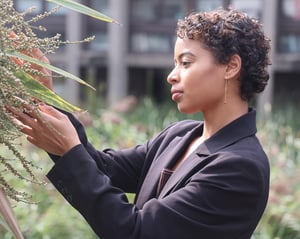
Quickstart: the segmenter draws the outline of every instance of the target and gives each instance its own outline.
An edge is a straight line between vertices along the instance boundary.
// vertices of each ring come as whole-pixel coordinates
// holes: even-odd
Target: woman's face
[[[226,65],[217,64],[215,59],[211,52],[204,48],[199,41],[185,38],[177,38],[174,50],[174,57],[175,67],[169,75],[167,80],[171,85],[172,100],[177,102],[179,111],[189,114],[200,112],[204,113],[209,110],[215,109],[224,104],[225,90],[225,81]]]

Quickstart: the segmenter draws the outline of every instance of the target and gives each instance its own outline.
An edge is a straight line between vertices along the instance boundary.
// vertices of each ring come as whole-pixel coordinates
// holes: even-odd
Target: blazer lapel
[[[191,154],[173,174],[169,179],[162,190],[162,191],[159,196],[159,198],[162,198],[167,195],[170,191],[171,190],[183,180],[192,175],[194,170],[197,170],[197,165],[201,164],[203,161],[209,154],[206,147],[205,143],[203,143],[192,153]]]
[[[256,113],[253,109],[249,109],[249,113],[232,122],[219,131],[201,144],[183,163],[173,174],[169,179],[163,189],[159,197],[160,198],[165,196],[177,185],[191,176],[195,171],[199,170],[199,167],[203,167],[202,163],[206,164],[207,163],[205,159],[211,154],[216,152],[222,148],[234,143],[242,138],[247,137],[256,133],[256,126],[255,121]]]
[[[156,192],[161,172],[164,168],[168,168],[171,165],[175,163],[182,154],[186,147],[185,147],[189,142],[191,135],[191,132],[182,137],[177,137],[169,144],[168,149],[163,152],[158,158],[154,160],[150,168],[149,169],[139,193],[136,199],[136,207],[141,208],[145,202],[152,198],[156,196]]]

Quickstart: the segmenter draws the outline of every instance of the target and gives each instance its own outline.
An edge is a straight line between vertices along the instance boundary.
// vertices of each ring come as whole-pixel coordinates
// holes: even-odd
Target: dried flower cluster
[[[11,198],[17,201],[28,201],[28,195],[15,189],[8,183],[7,176],[13,175],[23,180],[36,183],[38,181],[34,175],[34,164],[29,160],[25,159],[18,150],[18,146],[15,141],[21,135],[17,127],[11,121],[9,113],[4,110],[5,106],[15,107],[21,111],[23,103],[36,106],[34,98],[24,86],[20,78],[20,74],[25,72],[32,76],[37,77],[43,76],[35,67],[33,68],[31,63],[12,57],[10,53],[19,52],[31,56],[34,49],[39,49],[45,54],[53,53],[61,44],[65,44],[70,42],[61,42],[59,34],[49,38],[39,38],[34,31],[47,30],[41,26],[37,27],[37,21],[46,17],[59,8],[55,8],[50,11],[36,16],[26,21],[24,17],[33,12],[33,8],[21,13],[16,11],[14,8],[12,0],[1,0],[0,3],[0,93],[0,146],[5,148],[10,152],[9,156],[0,154],[0,188]],[[23,170],[16,169],[16,161],[21,163]]]

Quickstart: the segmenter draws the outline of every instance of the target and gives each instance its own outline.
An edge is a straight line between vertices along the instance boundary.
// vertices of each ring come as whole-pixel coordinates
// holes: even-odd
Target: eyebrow
[[[195,56],[192,52],[189,51],[181,53],[178,57],[180,60],[184,57],[186,56],[190,56],[195,57]]]

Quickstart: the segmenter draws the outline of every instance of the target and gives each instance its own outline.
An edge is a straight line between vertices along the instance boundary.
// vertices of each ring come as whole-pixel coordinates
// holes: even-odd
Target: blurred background
[[[47,27],[47,32],[37,33],[44,36],[53,36],[57,33],[62,34],[62,39],[73,40],[79,40],[92,35],[97,38],[91,43],[87,44],[68,45],[59,49],[57,54],[50,56],[51,63],[71,72],[92,84],[97,88],[97,96],[104,100],[110,105],[129,95],[140,97],[148,96],[159,102],[169,99],[168,87],[166,81],[166,77],[173,65],[173,49],[175,38],[176,21],[194,11],[207,11],[221,7],[226,8],[230,6],[244,11],[251,16],[259,19],[263,24],[266,34],[272,41],[272,67],[270,68],[271,80],[267,89],[264,94],[259,100],[261,106],[277,100],[279,95],[287,93],[288,98],[299,99],[300,79],[300,0],[171,0],[81,0],[80,2],[105,14],[120,22],[122,26],[104,23],[74,12],[62,8],[55,14],[44,19],[37,23]],[[84,91],[78,84],[71,81],[56,80],[56,91],[73,103],[78,103],[86,101],[89,93]],[[33,14],[41,13],[54,7],[54,4],[40,0],[15,0],[15,6],[17,10],[22,11],[32,6],[37,7]]]
[[[184,115],[177,112],[176,105],[170,101],[169,87],[165,79],[173,66],[173,48],[175,40],[175,31],[177,19],[185,16],[194,11],[207,11],[221,7],[226,8],[230,6],[245,11],[251,16],[260,19],[272,45],[270,74],[271,78],[269,84],[264,93],[253,102],[259,111],[258,124],[258,136],[270,160],[271,168],[271,184],[269,201],[264,215],[254,234],[252,239],[300,239],[300,113],[298,104],[300,99],[300,0],[82,0],[81,2],[117,20],[122,26],[103,22],[63,9],[36,23],[47,28],[47,32],[36,32],[42,37],[61,34],[64,40],[76,41],[94,35],[96,39],[91,43],[63,45],[55,54],[49,56],[51,63],[82,78],[96,88],[96,92],[71,80],[59,78],[54,80],[55,91],[64,98],[89,111],[78,116],[85,126],[90,141],[96,148],[101,149],[108,147],[119,148],[129,147],[143,143],[172,122],[187,118],[201,119],[201,115]],[[17,178],[8,175],[9,181],[17,189],[32,194],[32,204],[11,202],[25,238],[36,239],[92,239],[97,238],[84,220],[57,192],[44,176],[53,165],[45,153],[28,144],[25,139],[20,139],[20,151],[38,166],[36,173],[46,185],[36,185],[21,181]],[[15,8],[21,12],[33,6],[37,9],[26,17],[30,18],[56,6],[43,0],[15,0]],[[14,238],[0,215],[0,239],[10,239]],[[5,147],[0,147],[1,153],[5,153]],[[130,201],[134,195],[128,195]]]

